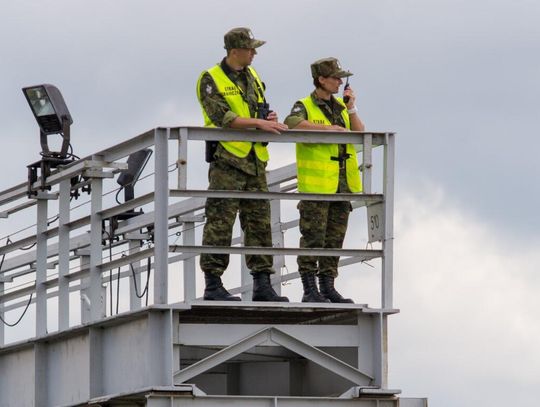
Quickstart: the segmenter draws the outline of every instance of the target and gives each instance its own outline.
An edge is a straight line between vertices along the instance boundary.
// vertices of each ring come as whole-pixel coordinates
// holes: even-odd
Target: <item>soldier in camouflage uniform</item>
[[[197,92],[205,120],[205,126],[238,129],[256,128],[278,134],[287,128],[284,124],[278,123],[276,112],[260,112],[262,103],[266,103],[264,96],[264,85],[251,65],[257,48],[266,42],[254,39],[249,28],[235,28],[226,33],[224,38],[227,55],[220,63],[202,73],[197,84]],[[230,246],[233,226],[238,212],[246,246],[272,247],[270,216],[270,206],[268,200],[231,199],[207,198],[205,209],[206,221],[203,233],[203,245],[216,246]],[[207,160],[210,160],[209,177],[209,190],[258,191],[268,191],[265,171],[268,155],[265,145],[256,142],[214,142]],[[220,277],[228,266],[229,254],[201,254],[200,265],[205,275],[206,286],[203,299],[214,300],[239,301],[239,297],[232,296],[223,286]],[[270,275],[274,273],[272,255],[246,255],[246,262],[254,279],[253,301],[289,301],[286,297],[278,296],[271,286]]]
[[[342,69],[336,58],[325,58],[315,62],[310,66],[315,87],[311,95],[295,103],[289,116],[284,121],[291,128],[311,130],[344,131],[364,131],[364,126],[357,113],[354,92],[349,88],[344,91],[344,97],[348,96],[347,103],[333,95],[338,93],[343,78],[353,74]],[[297,143],[298,188],[300,192],[329,193],[327,194],[361,192],[361,183],[356,154],[352,145],[308,144]],[[310,201],[301,201],[298,206],[300,214],[300,248],[342,248],[349,216],[352,209],[350,202]],[[303,302],[324,302],[353,303],[351,299],[343,298],[334,287],[334,280],[338,274],[338,265],[339,257],[298,256],[297,261],[304,289]],[[320,293],[315,280],[316,274],[319,278]]]

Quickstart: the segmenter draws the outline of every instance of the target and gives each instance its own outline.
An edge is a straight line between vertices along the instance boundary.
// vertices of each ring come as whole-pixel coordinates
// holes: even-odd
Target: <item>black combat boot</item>
[[[315,302],[320,303],[331,302],[321,295],[318,290],[315,277],[315,273],[304,273],[300,275],[304,290],[304,293],[302,298],[302,302]]]
[[[260,301],[289,302],[288,298],[284,296],[279,296],[272,287],[270,277],[270,273],[262,272],[252,273],[253,277],[253,288],[252,301]]]
[[[205,283],[206,285],[204,293],[204,300],[223,301],[241,301],[241,298],[233,296],[224,288],[220,276],[205,272]]]
[[[333,276],[326,274],[319,274],[318,276],[319,282],[320,292],[323,297],[329,300],[333,303],[354,303],[353,299],[344,298],[334,287],[334,282],[335,278]]]

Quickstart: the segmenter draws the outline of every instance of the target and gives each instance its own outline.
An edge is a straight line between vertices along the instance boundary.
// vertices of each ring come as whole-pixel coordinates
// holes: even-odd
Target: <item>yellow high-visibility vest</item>
[[[240,117],[247,118],[251,118],[249,107],[242,95],[242,90],[229,78],[218,64],[211,68],[207,71],[215,82],[218,91],[225,99],[231,110]],[[246,157],[249,153],[253,145],[256,154],[259,159],[264,162],[268,161],[269,157],[267,148],[258,142],[255,143],[243,141],[220,141],[220,144],[229,152],[237,157],[242,158]],[[250,72],[258,83],[259,86],[258,99],[259,104],[264,101],[262,93],[263,85],[254,69],[248,66]],[[208,116],[201,103],[204,119],[205,127],[218,127]],[[201,102],[200,87],[200,82],[204,72],[200,76],[197,83],[197,94],[199,102]]]
[[[337,192],[339,180],[339,161],[332,160],[332,157],[337,157],[339,153],[339,149],[338,144],[326,144],[296,143],[296,150],[298,191],[308,193],[324,193],[329,194]],[[347,183],[351,192],[362,192],[362,186],[356,153],[352,144],[346,144],[346,153],[351,155],[345,162]],[[299,101],[304,105],[307,112],[307,120],[313,123],[328,125],[332,124],[323,112],[313,100],[311,95]],[[341,98],[336,98],[337,102],[345,107],[342,112],[342,116],[345,122],[346,128],[350,129],[350,121],[348,112]]]

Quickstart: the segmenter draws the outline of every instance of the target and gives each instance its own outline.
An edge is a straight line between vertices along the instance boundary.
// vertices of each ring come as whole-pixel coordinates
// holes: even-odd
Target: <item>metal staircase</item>
[[[400,398],[400,391],[388,388],[387,316],[397,313],[392,301],[394,135],[390,133],[345,133],[289,131],[279,136],[258,131],[230,131],[193,127],[157,128],[105,150],[59,168],[30,187],[38,193],[28,199],[26,182],[0,193],[0,219],[0,225],[16,217],[36,218],[36,224],[0,247],[0,317],[8,323],[29,309],[25,319],[32,319],[36,330],[23,340],[5,343],[9,328],[0,322],[0,406],[18,406],[378,406],[425,407],[427,400]],[[357,304],[258,303],[250,301],[251,276],[242,262],[241,284],[230,292],[243,294],[241,303],[209,302],[197,299],[197,255],[208,251],[234,254],[261,253],[274,255],[276,269],[285,265],[285,255],[341,256],[341,267],[380,258],[381,305]],[[203,159],[187,148],[201,140],[241,140],[286,143],[353,143],[360,147],[364,194],[326,195],[295,193],[295,164],[268,172],[269,193],[253,193],[188,189],[188,162]],[[363,234],[374,248],[334,249],[302,249],[285,246],[285,232],[298,226],[298,220],[282,222],[283,200],[350,200],[355,208],[367,208],[367,229]],[[204,222],[204,202],[207,197],[271,199],[274,248],[243,247],[241,235],[234,239],[232,247],[206,247],[199,244],[195,228]],[[151,191],[121,205],[112,201],[108,188],[116,174],[126,168],[126,157],[146,147],[154,150]],[[73,190],[90,186],[90,200],[86,206],[69,199]],[[372,193],[375,166],[381,169],[381,194]],[[295,272],[272,278],[278,293],[282,282],[299,277]],[[181,276],[183,295],[171,296],[173,282]],[[49,212],[58,210],[58,226],[54,226]],[[373,150],[383,149],[380,162],[373,159]],[[122,299],[124,303],[120,312],[114,302]],[[135,208],[144,208],[144,213],[132,215]],[[130,290],[113,292],[121,284]],[[80,321],[74,321],[73,314],[80,314]],[[50,190],[39,190],[44,183]]]

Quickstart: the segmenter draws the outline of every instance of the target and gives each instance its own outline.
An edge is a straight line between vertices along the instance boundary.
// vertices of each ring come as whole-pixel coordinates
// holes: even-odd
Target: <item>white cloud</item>
[[[399,199],[396,221],[395,280],[395,305],[403,311],[390,319],[390,369],[392,386],[405,389],[407,394],[430,396],[435,406],[477,406],[479,392],[483,392],[482,405],[503,406],[508,393],[519,399],[532,401],[536,390],[540,384],[540,350],[536,345],[540,330],[540,323],[536,313],[540,306],[540,279],[536,274],[540,258],[536,247],[539,242],[510,242],[493,227],[467,215],[466,208],[450,201],[445,191],[436,187],[426,186]],[[493,390],[495,383],[504,383],[506,395],[496,394]]]

